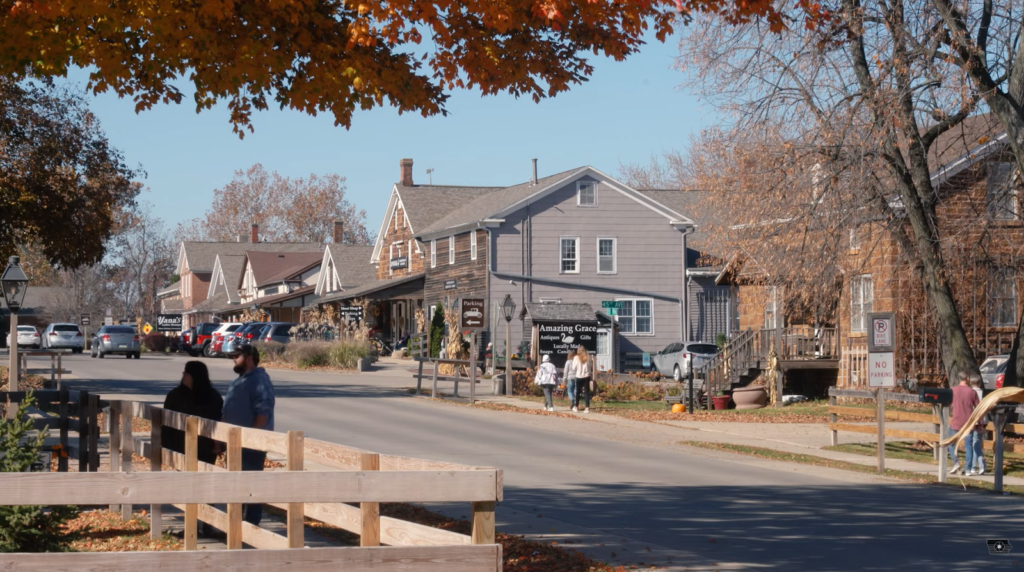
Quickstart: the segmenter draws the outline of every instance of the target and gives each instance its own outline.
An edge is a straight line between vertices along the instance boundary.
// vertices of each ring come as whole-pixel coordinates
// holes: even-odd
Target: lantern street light
[[[23,303],[28,284],[28,278],[20,265],[20,257],[11,255],[7,266],[0,278],[0,289],[11,313],[9,343],[10,362],[9,367],[9,391],[18,391],[19,371],[17,325],[17,316]]]
[[[501,306],[506,320],[506,347],[505,358],[506,358],[505,395],[512,396],[512,368],[511,363],[512,359],[511,354],[511,334],[510,325],[516,306],[510,294],[506,294]]]

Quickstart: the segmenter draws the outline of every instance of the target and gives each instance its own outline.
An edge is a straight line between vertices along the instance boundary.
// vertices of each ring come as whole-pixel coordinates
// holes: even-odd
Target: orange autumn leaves
[[[137,112],[159,103],[183,101],[179,78],[189,79],[197,112],[227,100],[236,132],[251,128],[252,113],[274,104],[312,114],[331,113],[338,125],[350,126],[354,110],[389,105],[401,112],[416,112],[426,116],[443,113],[450,89],[474,87],[487,94],[503,92],[538,100],[556,95],[592,75],[591,55],[621,60],[642,48],[644,33],[652,32],[662,42],[693,12],[713,12],[735,22],[764,17],[774,28],[783,26],[783,19],[770,0],[397,0],[127,0],[0,0],[0,74],[16,77],[28,75],[61,76],[74,66],[91,70],[90,87],[97,92],[110,91],[135,100]],[[806,12],[806,7],[795,3],[793,10]]]

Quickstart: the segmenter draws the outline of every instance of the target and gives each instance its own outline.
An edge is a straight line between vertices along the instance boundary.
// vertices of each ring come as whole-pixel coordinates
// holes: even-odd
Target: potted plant
[[[762,385],[752,385],[747,387],[735,388],[732,392],[732,398],[736,405],[736,409],[741,410],[762,408],[766,406],[768,395],[767,389]]]
[[[718,390],[712,398],[715,410],[724,410],[728,409],[731,398],[729,395],[725,395],[723,390]]]

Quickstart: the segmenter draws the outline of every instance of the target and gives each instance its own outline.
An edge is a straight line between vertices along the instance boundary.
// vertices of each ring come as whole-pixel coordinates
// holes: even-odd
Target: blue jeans
[[[980,471],[984,471],[984,465],[983,446],[982,442],[983,438],[983,433],[979,431],[973,431],[965,438],[965,447],[968,452],[965,469],[973,468]]]
[[[248,449],[242,449],[242,471],[263,471],[266,452]],[[262,504],[243,504],[243,520],[258,527],[261,520],[263,509]]]
[[[571,377],[566,380],[566,393],[569,398],[570,402],[570,406],[577,406],[576,395],[576,377]]]
[[[976,450],[974,444],[974,440],[978,435],[978,431],[971,431],[964,437],[965,461],[963,468],[965,472],[971,470],[974,466]],[[949,454],[954,466],[958,465],[958,456],[956,446],[958,445],[954,442],[948,446]],[[951,435],[957,431],[951,428],[947,434]]]

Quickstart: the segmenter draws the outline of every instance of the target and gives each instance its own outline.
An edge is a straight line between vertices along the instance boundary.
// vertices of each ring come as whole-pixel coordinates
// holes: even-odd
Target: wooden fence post
[[[121,402],[120,418],[121,422],[120,457],[121,472],[132,473],[132,457],[134,449],[133,432],[133,411],[131,402]],[[121,505],[121,515],[123,520],[130,520],[132,516],[133,505],[130,503]],[[112,451],[111,461],[114,461]]]
[[[440,360],[433,360],[433,370],[432,387],[431,398],[436,400],[437,394],[438,370],[439,370]]]
[[[120,421],[122,401],[110,401],[108,418],[109,432],[109,471],[113,473],[120,472],[122,468],[120,461],[121,436],[120,431]],[[121,511],[121,505],[115,504],[111,504],[108,509],[112,514]]]
[[[185,471],[192,472],[198,471],[198,427],[199,419],[190,415],[186,420],[185,445],[186,456],[185,463]],[[197,546],[198,518],[198,504],[187,504],[185,510],[185,527],[184,538],[185,550],[196,550]]]
[[[78,411],[79,459],[79,472],[88,472],[89,462],[89,453],[88,449],[89,441],[89,429],[88,425],[89,417],[89,397],[88,392],[83,390],[79,392]]]
[[[838,431],[834,430],[830,430],[831,436],[831,445],[834,446],[838,445]],[[829,398],[829,406],[837,406],[837,397],[830,395]],[[836,413],[830,413],[830,423],[834,425],[838,421]]]
[[[150,472],[158,472],[162,471],[162,431],[163,424],[162,420],[163,412],[163,408],[150,408],[151,431],[150,429]],[[150,507],[151,521],[151,531],[150,535],[151,539],[157,540],[163,536],[162,505],[153,503]]]
[[[489,501],[487,502],[474,502],[471,504],[472,510],[472,523],[471,540],[472,544],[495,544],[495,502]]]
[[[456,363],[455,366],[454,395],[455,399],[459,397],[458,389],[459,391],[460,372],[461,364]]]
[[[289,548],[302,548],[304,544],[304,503],[289,503],[287,511],[287,535]],[[300,471],[304,471],[304,436],[302,431],[288,431],[287,460],[287,471]]]
[[[361,516],[361,529],[360,546],[367,547],[380,546],[380,516],[379,503],[375,502],[364,502],[360,504]],[[374,453],[362,453],[360,457],[361,471],[380,471],[380,459],[378,454]]]
[[[242,549],[242,511],[243,505],[239,503],[232,503],[227,505],[228,524],[227,535],[227,549]],[[242,443],[240,427],[233,427],[228,431],[227,452],[227,471],[242,471]]]
[[[476,332],[474,331],[471,335],[470,362],[470,404],[475,405],[475,387],[477,379],[477,359]]]
[[[60,399],[59,412],[60,416],[59,425],[61,450],[58,459],[58,472],[67,472],[69,462],[68,457],[69,439],[68,435],[69,431],[69,421],[68,417],[69,409],[68,403],[69,397],[67,390],[61,387],[60,392]]]
[[[421,392],[423,367],[424,362],[420,359],[418,365],[418,370],[416,391],[416,395],[419,396]]]
[[[89,472],[97,472],[99,467],[99,457],[98,440],[100,431],[98,424],[98,414],[100,407],[100,399],[98,395],[90,395],[88,404],[89,444],[89,451],[88,455],[89,467]]]

